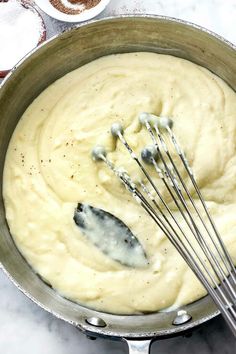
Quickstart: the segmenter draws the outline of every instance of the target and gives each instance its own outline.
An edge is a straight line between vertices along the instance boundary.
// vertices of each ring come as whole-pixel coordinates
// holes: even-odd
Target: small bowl
[[[41,36],[40,34],[39,40],[37,44],[37,46],[39,45],[46,40],[46,29],[45,24],[42,17],[38,11],[32,6],[26,2],[24,1],[21,2],[22,6],[23,6],[32,11],[38,15],[41,21],[42,31]],[[0,78],[4,78],[9,72],[12,68],[11,67],[3,70],[2,71],[0,67]],[[27,54],[26,52],[25,55]],[[17,64],[16,62],[15,64]]]
[[[102,12],[109,3],[112,0],[102,0],[95,6],[89,9],[85,10],[78,14],[67,14],[58,10],[51,4],[49,0],[35,0],[35,2],[41,10],[42,10],[47,14],[52,17],[58,20],[66,22],[75,22],[73,23],[86,21],[96,16]]]

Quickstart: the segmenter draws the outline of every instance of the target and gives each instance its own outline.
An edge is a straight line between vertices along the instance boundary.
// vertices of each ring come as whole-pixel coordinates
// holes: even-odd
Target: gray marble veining
[[[20,292],[7,278],[0,270],[0,354],[104,354],[109,353],[116,354],[127,353],[127,349],[124,343],[98,339],[92,342],[76,329],[40,309]],[[176,17],[197,23],[223,36],[236,44],[236,0],[146,0],[142,1],[130,0],[112,0],[108,7],[99,17],[128,13],[149,13]],[[174,354],[236,354],[236,342],[220,316],[193,332],[192,336],[187,338],[179,337],[155,342],[152,347],[152,353]],[[72,26],[55,20],[43,14],[47,27],[47,33],[48,39],[51,35]]]

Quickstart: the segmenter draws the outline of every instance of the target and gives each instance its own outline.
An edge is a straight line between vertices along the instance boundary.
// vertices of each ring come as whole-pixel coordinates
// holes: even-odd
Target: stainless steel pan
[[[95,21],[76,27],[57,36],[48,41],[29,55],[14,68],[3,83],[0,93],[0,176],[2,177],[5,155],[10,138],[19,119],[24,111],[36,96],[54,81],[70,71],[97,58],[108,54],[137,51],[149,51],[182,57],[206,67],[226,81],[232,88],[236,90],[236,54],[235,47],[223,39],[197,26],[182,21],[164,17],[154,16],[123,16]],[[79,305],[59,296],[55,291],[43,282],[40,278],[30,267],[18,251],[12,239],[6,222],[1,189],[0,192],[0,259],[3,269],[18,288],[40,306],[57,317],[69,322],[90,336],[101,336],[128,341],[130,353],[148,353],[151,341],[158,338],[181,334],[185,331],[195,327],[217,315],[218,311],[208,296],[184,308],[190,316],[178,316],[176,311],[132,316],[121,316],[98,312]],[[0,180],[0,190],[2,185]]]

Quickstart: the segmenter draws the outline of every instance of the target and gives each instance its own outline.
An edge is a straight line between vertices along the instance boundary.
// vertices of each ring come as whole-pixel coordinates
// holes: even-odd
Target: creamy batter
[[[236,150],[236,94],[220,79],[205,69],[185,60],[169,56],[147,53],[132,53],[104,57],[73,71],[57,81],[40,94],[24,113],[11,139],[5,162],[3,190],[7,218],[11,233],[19,249],[32,267],[63,296],[98,310],[128,314],[159,310],[192,302],[206,294],[204,289],[174,248],[154,223],[103,163],[94,163],[91,157],[91,150],[96,145],[101,144],[107,146],[109,159],[126,170],[137,179],[141,175],[123,147],[110,133],[111,124],[117,120],[123,124],[125,136],[134,150],[138,152],[151,141],[138,119],[138,115],[144,111],[171,117],[174,122],[173,130],[178,137],[192,167],[211,213],[232,255],[236,262]],[[127,267],[113,260],[103,253],[84,236],[74,222],[73,215],[78,202],[104,209],[119,218],[130,228],[145,250],[149,263],[148,267],[138,268]]]

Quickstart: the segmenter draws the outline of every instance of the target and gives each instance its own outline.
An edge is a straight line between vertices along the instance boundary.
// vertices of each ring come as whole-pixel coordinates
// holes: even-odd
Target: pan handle
[[[150,354],[150,350],[152,341],[152,339],[146,340],[134,340],[124,339],[128,346],[129,350],[129,354]]]

